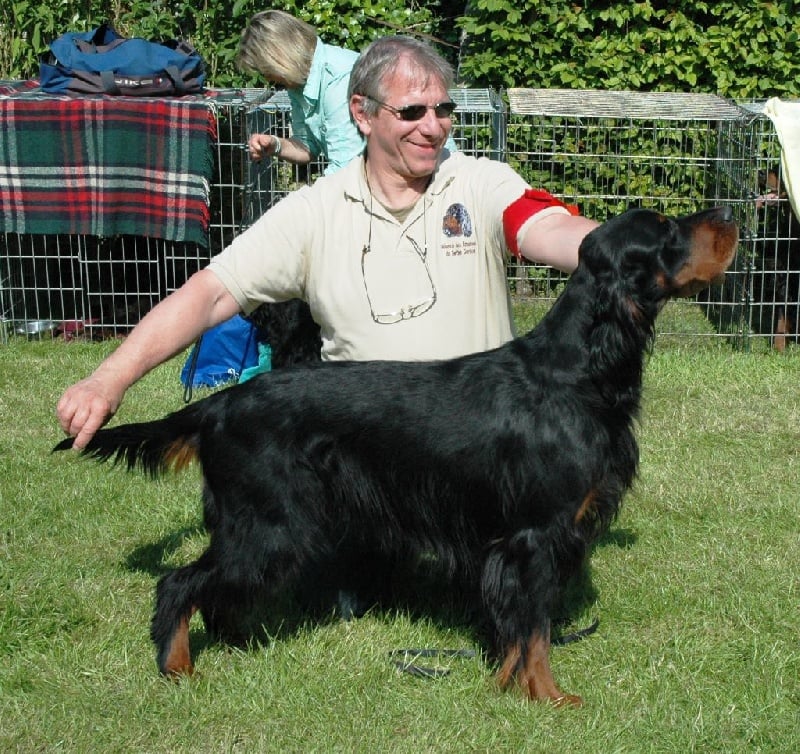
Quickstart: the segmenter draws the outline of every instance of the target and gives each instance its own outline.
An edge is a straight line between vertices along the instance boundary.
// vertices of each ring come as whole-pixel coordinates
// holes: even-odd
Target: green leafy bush
[[[234,61],[241,31],[254,13],[270,7],[283,9],[313,24],[326,42],[359,50],[377,36],[388,33],[414,33],[430,35],[435,32],[436,21],[431,9],[439,3],[408,3],[401,0],[289,0],[278,5],[271,5],[255,0],[236,0],[232,3],[207,0],[200,5],[190,0],[115,0],[110,3],[99,0],[63,0],[54,6],[34,3],[27,0],[12,0],[8,10],[0,20],[0,79],[34,79],[38,74],[38,59],[53,39],[66,30],[89,30],[107,19],[121,34],[155,39],[178,37],[189,39],[203,56],[207,64],[209,85],[219,87],[256,85],[257,81],[238,70]]]
[[[700,91],[742,100],[800,94],[800,58],[797,54],[800,25],[795,3],[784,0],[769,2],[706,2],[694,0],[671,2],[556,2],[540,0],[473,0],[459,25],[464,35],[460,73],[463,80],[479,86],[661,91]]]
[[[376,36],[388,33],[414,33],[432,39],[458,69],[460,82],[467,86],[620,89],[651,91],[703,91],[737,99],[800,95],[800,17],[789,0],[766,2],[705,2],[701,0],[622,2],[576,0],[566,3],[538,0],[415,0],[288,0],[275,6],[252,0],[195,3],[190,0],[69,0],[44,4],[26,0],[4,0],[0,20],[0,78],[19,79],[38,75],[38,58],[52,39],[67,30],[89,29],[108,18],[121,33],[154,38],[179,36],[190,39],[205,58],[212,87],[256,85],[235,67],[235,55],[240,32],[252,14],[267,7],[279,7],[312,23],[327,42],[359,50]]]

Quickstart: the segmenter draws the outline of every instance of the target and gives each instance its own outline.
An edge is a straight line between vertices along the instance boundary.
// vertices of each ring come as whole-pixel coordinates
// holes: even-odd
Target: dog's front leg
[[[558,706],[566,705],[579,706],[583,703],[581,697],[563,693],[555,683],[549,661],[550,640],[549,629],[544,633],[535,631],[524,646],[516,645],[509,650],[498,673],[498,680],[501,687],[506,687],[515,679],[532,700],[551,701]]]
[[[773,341],[773,346],[776,351],[783,353],[786,347],[787,335],[790,331],[788,320],[786,314],[783,310],[780,310],[777,316]]]
[[[498,676],[500,687],[506,687],[515,681],[521,686],[531,699],[551,701],[558,705],[581,705],[581,698],[563,693],[554,681],[549,661],[550,639],[550,609],[558,590],[559,578],[553,555],[553,543],[546,530],[525,529],[506,539],[496,542],[485,562],[482,577],[482,595],[484,604],[494,624],[502,661]]]

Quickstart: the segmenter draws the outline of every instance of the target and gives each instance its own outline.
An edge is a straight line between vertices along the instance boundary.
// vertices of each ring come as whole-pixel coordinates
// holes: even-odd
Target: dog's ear
[[[595,279],[595,314],[602,317],[605,311],[622,318],[625,313],[649,324],[654,319],[663,303],[672,293],[671,279],[683,267],[687,253],[687,241],[676,221],[658,212],[645,209],[634,209],[607,221],[585,237],[580,249],[580,263]]]
[[[607,243],[605,239],[608,234],[607,223],[604,223],[593,230],[584,237],[579,248],[579,263],[594,275],[598,274],[611,269],[611,261],[606,250]]]
[[[625,267],[641,267],[641,257],[646,256],[659,246],[663,239],[663,222],[668,220],[658,213],[641,209],[631,209],[606,221],[592,231],[584,238],[579,250],[579,259],[589,271],[599,279],[608,275],[624,284],[630,276],[630,271]]]

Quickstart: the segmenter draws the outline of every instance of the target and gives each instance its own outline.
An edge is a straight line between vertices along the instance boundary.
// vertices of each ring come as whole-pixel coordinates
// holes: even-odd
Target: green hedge
[[[246,86],[260,83],[238,71],[234,62],[241,31],[254,13],[267,8],[281,8],[313,24],[327,42],[359,50],[377,36],[394,32],[432,34],[436,26],[432,10],[439,3],[429,3],[425,6],[400,0],[297,0],[270,5],[256,0],[217,1],[207,0],[200,4],[191,0],[135,0],[110,4],[105,0],[63,0],[57,4],[14,0],[3,0],[10,3],[5,17],[0,16],[0,79],[18,79],[35,78],[38,74],[38,56],[46,50],[49,42],[65,30],[88,30],[108,19],[121,34],[156,39],[178,37],[189,38],[207,62],[209,85],[217,87]]]
[[[772,2],[705,2],[697,0],[665,2],[553,2],[542,0],[472,0],[469,14],[460,24],[466,38],[461,73],[464,79],[476,85],[492,86],[651,91],[700,92],[713,93],[735,99],[758,99],[774,96],[797,96],[800,92],[800,57],[798,51],[800,16],[793,1],[783,0]]]
[[[736,99],[800,95],[800,15],[790,1],[708,2],[697,0],[670,2],[633,2],[514,0],[489,0],[408,2],[403,0],[294,0],[270,6],[254,0],[192,2],[188,0],[62,0],[56,3],[4,0],[0,24],[0,78],[31,78],[38,74],[38,56],[61,31],[92,28],[108,16],[121,33],[155,38],[181,36],[191,39],[207,61],[210,84],[218,87],[255,85],[236,69],[234,58],[239,35],[249,16],[266,7],[280,7],[313,23],[326,41],[359,50],[377,35],[396,32],[422,34],[439,41],[439,48],[457,66],[460,80],[465,85],[497,88],[519,86],[709,92]]]

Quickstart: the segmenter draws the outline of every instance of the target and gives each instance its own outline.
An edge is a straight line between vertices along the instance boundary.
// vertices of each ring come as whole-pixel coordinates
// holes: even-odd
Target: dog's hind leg
[[[192,616],[201,606],[201,595],[209,579],[209,573],[205,566],[206,555],[194,563],[171,572],[159,581],[156,592],[156,603],[151,626],[151,638],[156,647],[157,653],[156,661],[160,672],[165,675],[173,677],[192,674],[193,670],[189,641],[189,623]]]
[[[498,678],[501,687],[505,687],[515,680],[525,691],[531,699],[552,701],[556,704],[581,705],[580,697],[564,694],[554,681],[549,661],[550,639],[550,612],[558,594],[560,583],[552,541],[546,530],[526,529],[497,544],[486,559],[482,579],[483,601],[495,629],[498,648],[502,657]]]
[[[784,352],[786,347],[787,334],[789,331],[789,324],[785,313],[783,309],[780,309],[776,317],[773,338],[773,348],[780,353]]]

